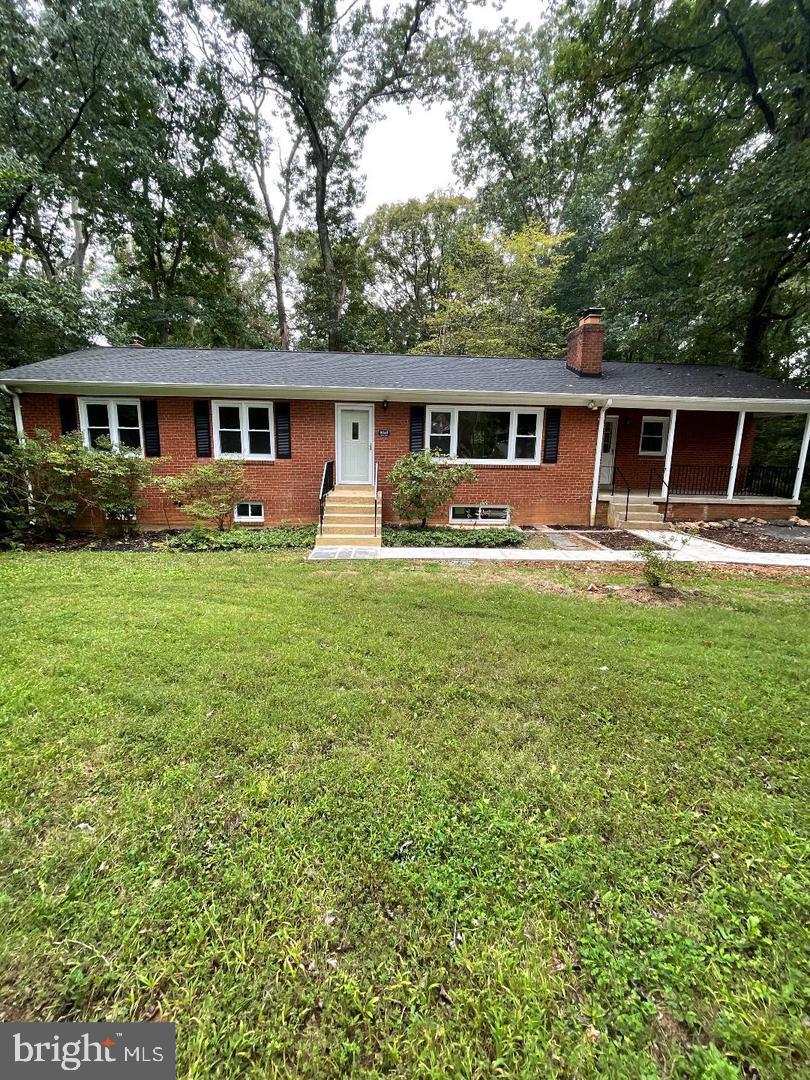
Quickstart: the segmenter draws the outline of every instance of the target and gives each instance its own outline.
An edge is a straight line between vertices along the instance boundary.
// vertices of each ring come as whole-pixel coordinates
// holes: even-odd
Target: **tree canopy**
[[[727,363],[810,380],[808,294],[810,279],[810,18],[803,0],[556,1],[533,28],[503,22],[497,31],[471,31],[463,0],[402,0],[385,8],[335,0],[80,0],[0,1],[4,30],[0,49],[0,363],[21,363],[99,341],[262,347],[516,355],[558,352],[579,307],[598,302],[608,310],[608,349],[614,357],[652,362]],[[449,100],[457,137],[454,188],[362,213],[364,138],[390,103],[432,103]]]

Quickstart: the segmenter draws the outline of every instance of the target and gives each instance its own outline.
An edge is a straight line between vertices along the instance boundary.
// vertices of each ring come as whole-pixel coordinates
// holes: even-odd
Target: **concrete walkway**
[[[638,550],[481,548],[425,547],[319,547],[310,553],[309,560],[331,560],[362,559],[517,562],[560,563],[632,563],[642,561],[643,556]],[[627,530],[645,539],[664,545],[669,550],[661,552],[662,558],[680,562],[810,568],[810,554],[793,554],[744,551],[697,537],[668,530]]]

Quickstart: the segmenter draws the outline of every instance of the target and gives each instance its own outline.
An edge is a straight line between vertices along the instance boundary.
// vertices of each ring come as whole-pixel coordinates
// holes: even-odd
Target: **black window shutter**
[[[158,418],[157,400],[141,400],[141,411],[144,439],[144,452],[146,457],[159,457],[161,452]]]
[[[290,402],[274,402],[274,409],[276,448],[276,457],[281,458],[292,458],[291,446]]]
[[[196,456],[205,458],[212,456],[211,445],[211,431],[210,406],[208,400],[194,400],[193,405],[196,451]]]
[[[558,453],[561,412],[561,408],[550,408],[545,411],[545,423],[543,457],[543,463],[556,463],[558,459]]]
[[[64,397],[59,399],[59,409],[61,425],[61,430],[63,435],[78,431],[79,429],[76,398],[70,397]]]
[[[423,405],[412,405],[410,411],[410,452],[418,452],[425,448],[425,425],[426,407]]]

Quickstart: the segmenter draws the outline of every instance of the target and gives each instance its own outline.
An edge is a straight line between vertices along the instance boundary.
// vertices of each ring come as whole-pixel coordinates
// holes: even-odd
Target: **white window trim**
[[[264,503],[260,500],[248,499],[244,499],[239,502],[251,505],[257,505],[261,507],[261,516],[240,516],[237,511],[239,503],[234,505],[233,514],[233,518],[234,522],[251,524],[264,523],[265,519]]]
[[[541,464],[544,432],[544,408],[538,407],[458,406],[429,405],[426,409],[425,436],[425,447],[430,448],[432,413],[450,413],[450,449],[449,458],[456,461],[477,465],[498,465],[533,466]],[[458,427],[458,416],[459,412],[506,412],[510,413],[508,454],[506,458],[494,458],[478,459],[457,457]],[[535,450],[535,456],[531,458],[515,458],[517,415],[536,415],[538,419]],[[446,460],[443,456],[438,460]]]
[[[450,525],[464,527],[483,525],[497,527],[511,524],[511,506],[504,504],[451,504],[448,511],[448,521]],[[454,507],[474,508],[478,511],[474,520],[468,520],[454,519],[452,512]],[[495,519],[481,518],[481,509],[491,509],[506,510],[506,518],[501,520]]]
[[[86,397],[78,399],[80,428],[85,447],[91,448],[87,406],[92,405],[103,405],[107,407],[111,443],[114,449],[120,449],[117,409],[110,409],[110,405],[135,405],[137,409],[140,438],[140,448],[126,447],[122,448],[132,453],[144,456],[144,437],[142,415],[140,399],[133,398]]]
[[[264,461],[275,460],[276,455],[273,402],[258,400],[239,400],[225,399],[211,401],[214,442],[214,457],[229,460]],[[269,409],[269,429],[271,454],[252,454],[244,448],[249,447],[248,426],[248,410],[252,407],[260,407]],[[243,449],[241,453],[226,453],[221,450],[218,408],[221,406],[238,408],[240,413],[240,423],[241,441]]]
[[[652,415],[643,415],[641,421],[641,426],[639,440],[639,448],[638,452],[639,456],[664,457],[666,453],[670,421],[670,416]],[[644,432],[645,424],[649,421],[662,424],[662,442],[660,451],[648,451],[642,450],[642,444],[644,437]]]

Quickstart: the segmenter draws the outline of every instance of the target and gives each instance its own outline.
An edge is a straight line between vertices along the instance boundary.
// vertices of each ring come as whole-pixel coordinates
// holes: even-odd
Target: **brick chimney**
[[[600,377],[602,373],[605,328],[602,320],[603,308],[590,307],[580,310],[578,326],[569,334],[567,341],[567,368],[583,377]]]

